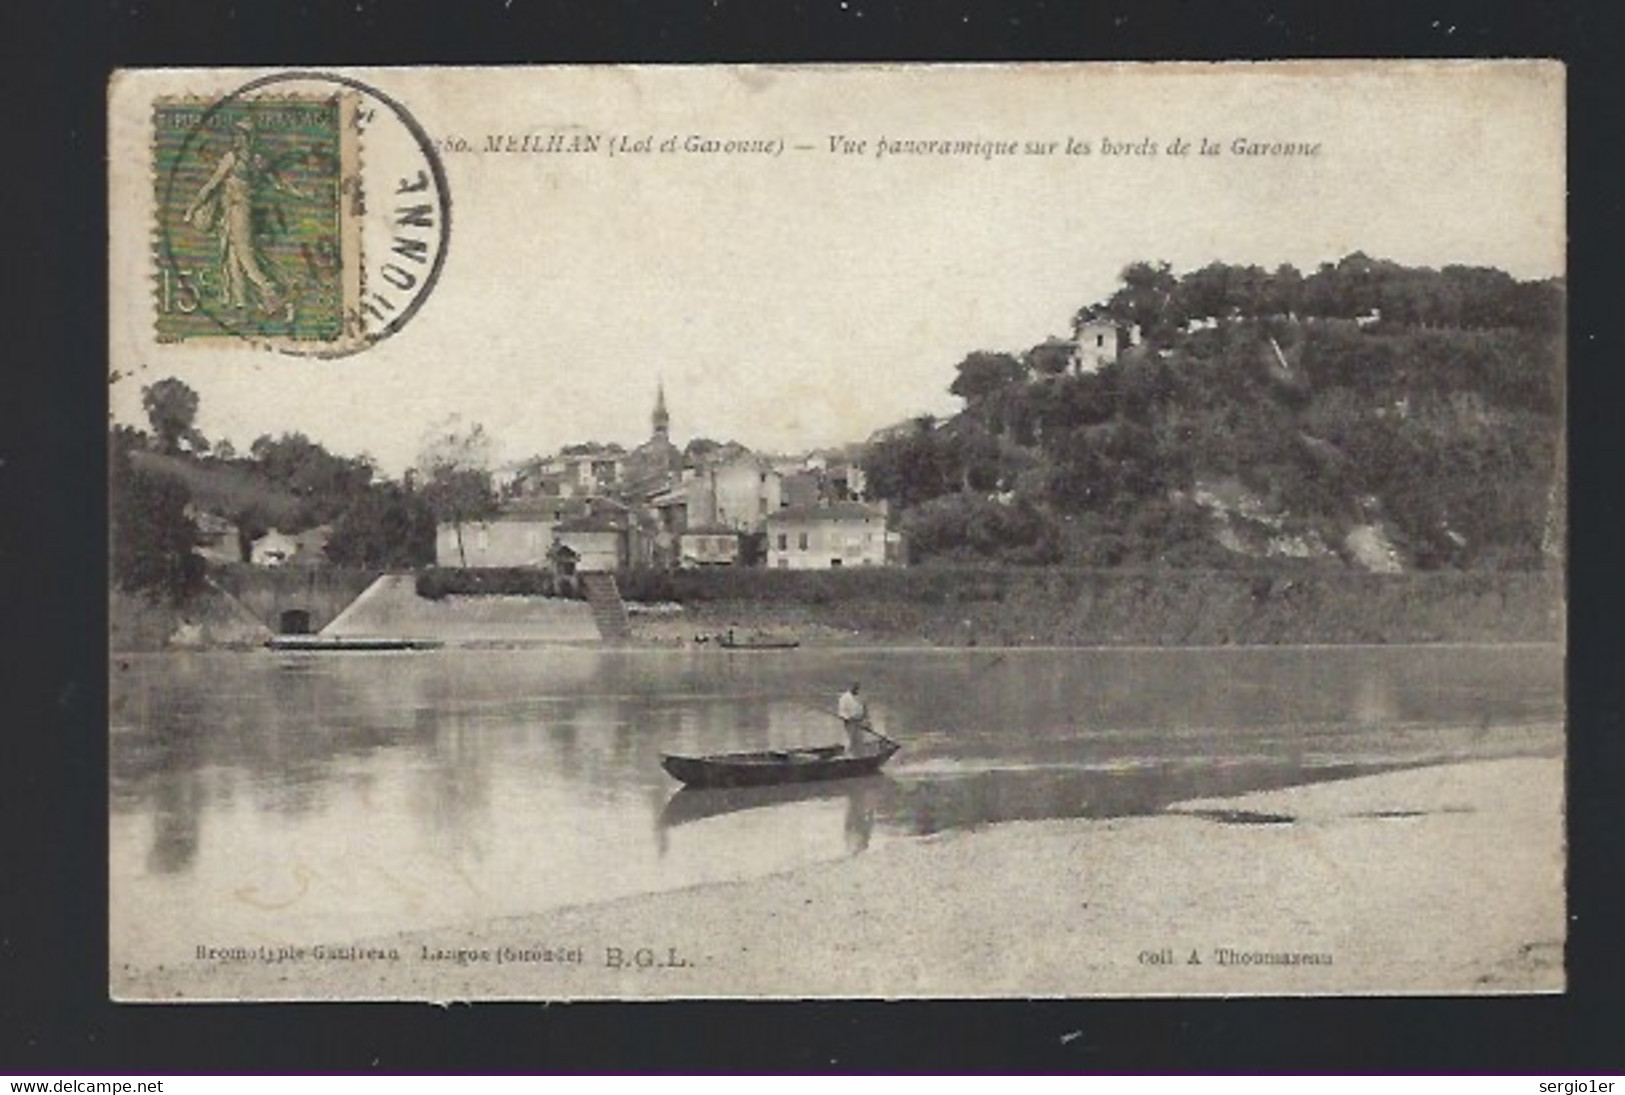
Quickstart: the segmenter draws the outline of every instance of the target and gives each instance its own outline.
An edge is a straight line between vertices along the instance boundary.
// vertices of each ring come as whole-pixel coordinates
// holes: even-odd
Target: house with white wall
[[[615,571],[625,569],[630,563],[632,531],[627,517],[607,515],[587,515],[562,522],[554,529],[554,543],[574,554],[576,572]]]
[[[555,504],[536,500],[522,500],[507,505],[496,515],[481,521],[441,522],[436,529],[436,564],[443,567],[491,568],[507,567],[541,567],[547,565],[547,552],[553,541],[553,530],[559,519]]]
[[[689,469],[676,489],[682,491],[684,519],[687,526],[724,526],[741,533],[761,532],[768,517],[783,507],[783,475],[768,461],[755,455],[745,454],[726,461]]]
[[[1116,322],[1104,317],[1084,321],[1077,327],[1075,367],[1079,374],[1093,373],[1118,359],[1120,348],[1120,334]]]
[[[839,502],[826,505],[787,507],[767,517],[767,565],[773,569],[828,569],[844,567],[885,565],[888,561],[886,515],[880,508],[857,502]]]
[[[738,564],[741,551],[741,537],[738,531],[727,526],[711,525],[686,528],[678,537],[678,562],[680,567],[687,569],[715,566],[729,566]]]

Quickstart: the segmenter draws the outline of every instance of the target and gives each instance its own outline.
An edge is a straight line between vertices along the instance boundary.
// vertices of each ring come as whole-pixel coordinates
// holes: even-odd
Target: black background
[[[0,738],[0,1073],[853,1071],[1184,1072],[1620,1072],[1625,1065],[1621,924],[1621,621],[1621,303],[1621,6],[1617,2],[1397,3],[943,3],[630,0],[281,3],[128,1],[7,7],[3,19],[4,185],[4,432],[0,434],[0,616],[6,629]],[[105,81],[116,66],[493,64],[610,62],[1250,59],[1389,56],[1563,58],[1570,79],[1571,861],[1570,993],[1550,998],[559,1005],[117,1006],[107,1003],[105,566],[106,276]]]

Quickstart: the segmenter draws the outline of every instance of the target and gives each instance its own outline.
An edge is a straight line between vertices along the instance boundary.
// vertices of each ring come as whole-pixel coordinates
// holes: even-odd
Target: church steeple
[[[662,441],[669,441],[669,429],[670,421],[664,394],[663,379],[658,383],[656,404],[652,416],[653,437]]]

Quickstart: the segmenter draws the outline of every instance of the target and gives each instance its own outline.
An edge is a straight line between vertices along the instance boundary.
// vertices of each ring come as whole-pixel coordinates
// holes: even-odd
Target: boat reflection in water
[[[682,826],[748,811],[756,811],[807,803],[845,803],[844,836],[848,853],[856,854],[868,848],[878,815],[899,797],[899,788],[893,779],[879,774],[849,779],[761,786],[707,788],[684,787],[675,792],[656,816],[656,840],[661,856],[668,852],[670,831]]]
[[[1125,818],[1158,814],[1180,802],[1210,795],[1226,796],[1384,772],[1438,762],[1436,757],[1397,762],[1329,763],[1305,769],[1300,761],[1258,757],[1215,762],[1207,759],[1155,760],[1099,765],[928,762],[904,767],[895,773],[812,783],[747,787],[683,788],[671,795],[656,815],[656,844],[662,857],[668,852],[671,829],[724,817],[742,839],[747,828],[784,829],[779,838],[787,839],[798,827],[832,825],[834,820],[816,821],[819,803],[827,816],[844,800],[846,851],[853,855],[868,848],[877,828],[890,837],[919,837],[1007,822]]]

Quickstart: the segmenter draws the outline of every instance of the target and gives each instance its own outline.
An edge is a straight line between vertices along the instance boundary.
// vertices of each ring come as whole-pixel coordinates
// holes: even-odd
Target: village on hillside
[[[537,568],[565,577],[578,572],[743,567],[807,570],[905,565],[911,560],[892,503],[870,492],[862,458],[871,446],[901,439],[937,423],[911,420],[876,431],[869,439],[842,447],[791,455],[756,452],[739,443],[696,438],[683,448],[672,439],[672,418],[663,381],[655,390],[648,439],[635,447],[591,441],[489,469],[483,505],[447,508],[435,523],[433,566],[471,569]],[[248,532],[225,506],[194,496],[187,507],[198,533],[197,555],[211,563],[306,568],[333,564],[331,522],[297,529],[272,526]],[[1139,328],[1104,317],[1086,316],[1065,348],[1068,373],[1093,374],[1140,344]],[[148,453],[136,453],[138,465],[158,471],[164,462]],[[408,488],[419,483],[422,472],[411,468],[403,479]]]
[[[511,463],[492,472],[492,487],[500,500],[495,511],[471,522],[442,520],[436,530],[435,561],[437,566],[472,568],[550,567],[559,572],[749,566],[791,571],[904,565],[910,560],[890,502],[869,492],[861,457],[869,445],[902,437],[922,427],[914,420],[878,431],[865,443],[789,456],[756,452],[738,443],[698,439],[682,449],[672,439],[672,419],[663,382],[656,389],[648,439],[630,450],[617,444],[569,445],[552,455]],[[1079,375],[1097,372],[1140,342],[1139,329],[1104,316],[1081,316],[1072,341],[1066,344],[1067,371]]]
[[[928,426],[915,419],[879,430],[864,442],[791,455],[756,452],[739,443],[696,438],[683,448],[674,441],[664,382],[654,392],[649,437],[631,450],[617,443],[584,443],[481,471],[486,499],[471,507],[448,506],[436,522],[432,565],[470,569],[537,568],[565,576],[578,572],[736,567],[805,570],[907,565],[910,557],[891,502],[870,493],[862,459],[870,446],[895,441]],[[296,516],[253,530],[236,519],[234,504],[212,503],[207,490],[193,493],[186,510],[197,531],[197,556],[213,564],[248,564],[259,568],[322,567],[334,563],[331,521],[304,527]],[[1138,329],[1103,318],[1084,318],[1067,347],[1068,371],[1080,375],[1096,372],[1139,343]],[[136,451],[137,468],[187,478],[168,456]],[[414,468],[403,479],[408,488],[420,484],[423,472]],[[228,442],[211,453],[216,461],[234,457]],[[194,430],[185,450],[200,451]]]
[[[888,527],[888,504],[868,501],[861,464],[825,453],[781,458],[754,452],[738,444],[693,444],[682,450],[671,439],[671,420],[663,384],[656,392],[649,439],[631,450],[608,444],[573,445],[556,454],[509,465],[492,474],[500,502],[495,513],[469,524],[444,520],[437,528],[435,558],[437,565],[475,568],[552,566],[560,572],[754,565],[797,570],[897,564],[904,561],[900,535]]]
[[[1356,253],[1309,273],[1216,263],[1178,275],[1165,263],[1131,263],[1112,294],[1078,309],[1069,332],[1020,351],[971,350],[947,373],[962,410],[943,419],[921,414],[835,447],[788,455],[705,437],[703,420],[680,445],[663,380],[651,392],[647,436],[636,446],[593,440],[501,465],[481,424],[430,426],[415,465],[398,480],[382,476],[368,456],[339,456],[300,432],[260,436],[244,454],[196,429],[199,396],[174,377],[142,388],[151,433],[125,424],[112,429],[113,578],[119,589],[182,606],[210,586],[233,585],[240,601],[258,584],[332,585],[334,604],[312,612],[313,626],[340,610],[347,582],[410,574],[418,596],[590,594],[575,575],[616,575],[628,600],[771,602],[814,595],[836,601],[898,599],[944,606],[932,623],[902,612],[874,626],[973,638],[979,627],[956,604],[1008,604],[1008,588],[1149,570],[1247,590],[1228,623],[1207,622],[1220,642],[1263,633],[1251,608],[1309,578],[1348,593],[1359,576],[1498,574],[1504,584],[1561,573],[1566,486],[1562,438],[1562,281],[1520,282],[1501,271],[1478,267],[1413,268]],[[1016,627],[1015,639],[1071,636],[1068,623]],[[1353,631],[1390,638],[1411,632],[1384,622]],[[259,618],[280,621],[281,606],[267,603]],[[815,576],[868,570],[871,580]],[[1323,622],[1285,630],[1319,637]],[[1130,633],[1113,624],[1096,639]]]

